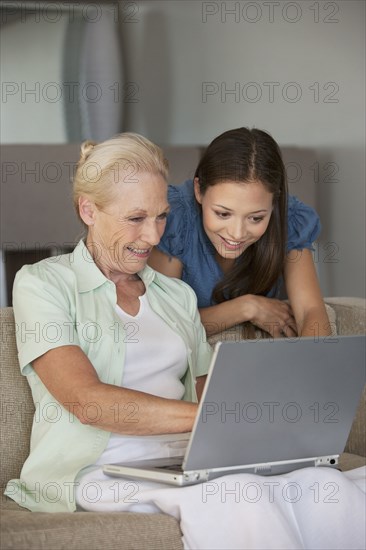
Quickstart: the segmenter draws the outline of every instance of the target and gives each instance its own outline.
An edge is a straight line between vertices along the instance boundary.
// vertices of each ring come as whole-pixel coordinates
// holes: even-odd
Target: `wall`
[[[2,91],[2,114],[0,122],[1,136],[2,143],[58,143],[66,141],[66,132],[63,109],[63,102],[58,99],[59,92],[51,83],[62,83],[62,54],[66,29],[66,22],[61,20],[57,24],[53,24],[28,16],[24,23],[19,19],[2,26],[0,38],[1,47],[0,52]],[[7,19],[7,14],[1,13],[3,20]]]
[[[7,2],[0,5],[1,32],[0,36],[1,90],[2,115],[0,119],[0,130],[3,143],[12,144],[37,143],[42,144],[78,142],[88,139],[101,141],[122,130],[122,110],[123,102],[119,102],[118,93],[122,85],[123,67],[116,5],[75,2]]]
[[[268,129],[282,146],[291,146],[306,151],[304,163],[289,166],[293,182],[306,187],[305,194],[314,196],[324,229],[315,254],[323,292],[327,295],[365,296],[365,3],[361,1],[316,2],[306,1],[296,2],[276,1],[236,2],[148,1],[123,3],[120,15],[129,94],[125,96],[126,129],[140,132],[161,143],[178,144],[206,144],[226,129],[245,125]]]
[[[354,0],[324,1],[245,1],[205,2],[186,0],[145,0],[121,2],[119,14],[114,12],[121,31],[124,84],[118,90],[117,98],[123,108],[123,129],[139,132],[163,145],[206,145],[217,135],[227,129],[243,125],[268,129],[286,151],[289,147],[295,155],[285,158],[292,191],[316,206],[321,216],[324,231],[314,253],[324,295],[365,295],[365,35],[365,2]],[[20,123],[16,124],[16,109],[10,112],[2,102],[2,115],[8,127],[17,132],[10,142],[41,141],[40,130],[55,129],[54,135],[47,134],[47,143],[64,142],[65,136],[60,105],[53,105],[52,113],[37,114],[38,105],[24,104]],[[14,24],[2,28],[4,61],[1,77],[12,80],[19,53],[26,55],[26,46],[33,37],[24,33],[24,26]],[[40,55],[47,50],[46,36],[61,48],[63,32],[50,23],[47,28],[44,19],[30,32],[41,46]],[[45,76],[30,66],[24,74],[24,79],[55,81],[61,78],[44,62]],[[37,115],[36,123],[24,123],[30,112]],[[9,136],[2,132],[2,140],[9,144]]]
[[[83,227],[78,220],[73,207],[71,182],[79,155],[80,143],[44,144],[19,144],[3,145],[1,151],[1,172],[0,231],[0,307],[12,304],[12,290],[15,273],[25,264],[33,263],[42,259],[71,251],[80,238],[84,235]],[[163,150],[171,168],[170,173],[172,182],[181,182],[192,177],[202,153],[201,148],[184,146],[172,147],[168,146]]]

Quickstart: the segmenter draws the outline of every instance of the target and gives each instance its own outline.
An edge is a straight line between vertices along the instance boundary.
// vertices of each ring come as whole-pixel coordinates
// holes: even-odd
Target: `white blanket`
[[[182,488],[169,487],[161,484],[137,482],[107,477],[99,470],[92,472],[83,478],[78,490],[78,503],[84,510],[97,511],[163,512],[175,517],[179,521],[183,536],[183,542],[185,550],[246,549],[290,549],[333,550],[364,549],[366,544],[365,533],[365,517],[366,467],[342,473],[332,468],[303,468],[285,475],[267,477],[249,474],[228,475],[203,484]]]

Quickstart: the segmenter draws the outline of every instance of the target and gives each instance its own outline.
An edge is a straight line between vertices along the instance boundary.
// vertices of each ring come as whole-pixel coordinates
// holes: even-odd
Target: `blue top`
[[[178,258],[183,264],[182,280],[191,286],[197,295],[198,307],[207,307],[214,304],[211,297],[213,289],[223,276],[223,272],[215,259],[215,248],[207,237],[203,227],[200,208],[195,199],[193,188],[193,180],[187,180],[182,185],[176,186],[170,185],[168,191],[168,198],[171,210],[169,214],[165,231],[158,247],[165,254]],[[300,250],[305,248],[312,249],[312,244],[318,236],[321,228],[319,218],[314,209],[304,204],[294,196],[289,196],[288,205],[288,235],[287,250]]]

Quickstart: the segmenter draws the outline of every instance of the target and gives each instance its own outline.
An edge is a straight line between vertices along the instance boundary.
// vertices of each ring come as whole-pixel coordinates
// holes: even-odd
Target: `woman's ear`
[[[197,178],[196,176],[194,179],[194,191],[195,197],[198,203],[201,204],[202,204],[202,197],[200,189],[199,180],[198,176]]]
[[[91,226],[95,224],[96,208],[95,203],[86,197],[82,196],[78,199],[79,212],[80,216],[83,221],[87,226]]]

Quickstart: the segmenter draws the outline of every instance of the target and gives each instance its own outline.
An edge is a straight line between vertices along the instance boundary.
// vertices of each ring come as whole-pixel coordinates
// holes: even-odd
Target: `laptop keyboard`
[[[169,470],[176,471],[183,471],[182,464],[183,463],[178,463],[180,464],[172,464],[159,466],[159,469]]]

